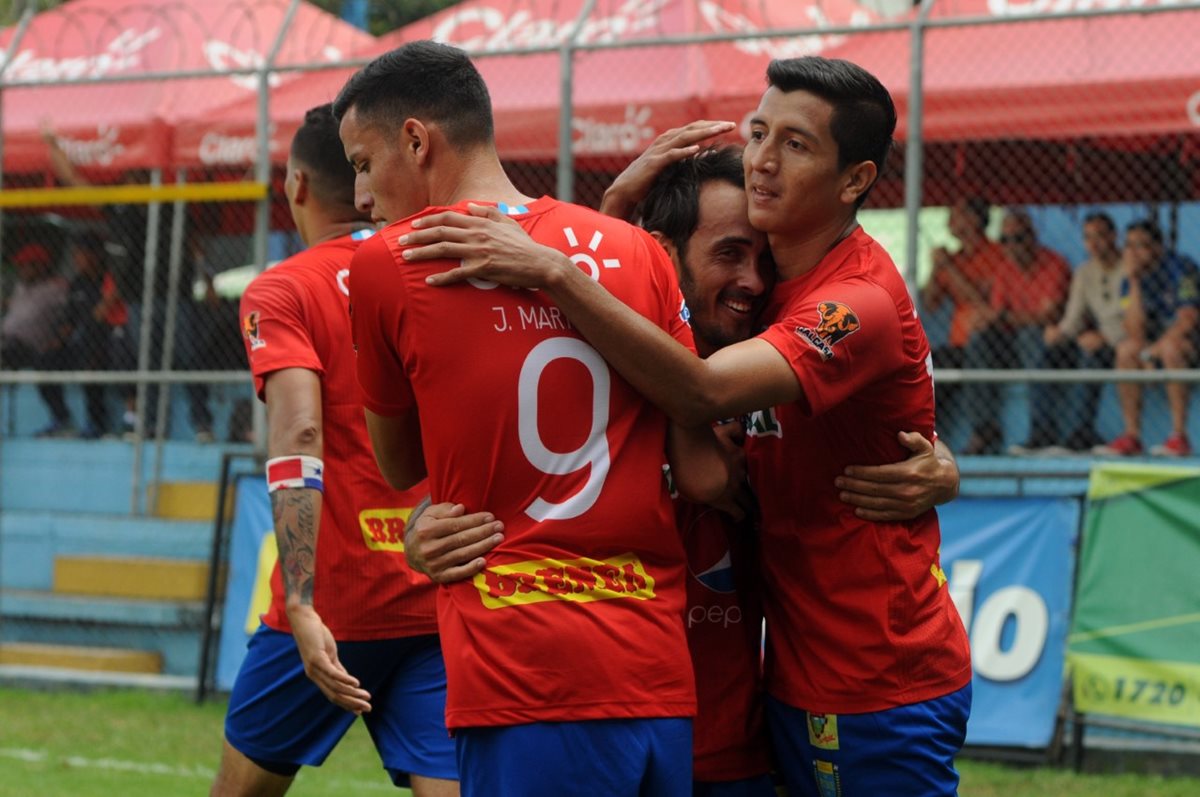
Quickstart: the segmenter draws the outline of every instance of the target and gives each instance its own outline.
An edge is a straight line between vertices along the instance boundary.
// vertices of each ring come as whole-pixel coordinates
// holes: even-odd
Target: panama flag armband
[[[318,457],[302,455],[294,455],[270,459],[266,463],[266,475],[269,493],[284,489],[312,488],[323,492],[323,461]]]

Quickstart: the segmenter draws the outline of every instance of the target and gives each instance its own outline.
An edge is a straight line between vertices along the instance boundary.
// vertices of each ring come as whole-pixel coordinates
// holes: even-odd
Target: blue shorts
[[[407,785],[408,774],[452,780],[457,779],[454,744],[444,725],[446,675],[437,635],[373,641],[338,642],[338,659],[371,695],[372,710],[362,716],[383,763],[396,785]],[[281,774],[298,765],[320,766],[355,720],[355,715],[332,704],[306,675],[293,636],[261,625],[248,644],[247,653],[233,686],[225,726],[226,740],[239,752]]]
[[[756,777],[729,781],[696,781],[693,786],[692,797],[775,797],[777,792],[772,780],[771,776],[765,774]]]
[[[455,730],[462,797],[543,797],[548,794],[596,794],[611,797],[691,797],[692,737],[690,718],[645,719],[550,722],[508,726],[466,728]]]
[[[779,768],[785,777],[789,797],[863,797],[886,794],[890,797],[937,797],[957,795],[959,777],[953,763],[965,740],[972,692],[970,684],[944,697],[872,713],[831,715],[811,714],[768,696],[767,711]]]

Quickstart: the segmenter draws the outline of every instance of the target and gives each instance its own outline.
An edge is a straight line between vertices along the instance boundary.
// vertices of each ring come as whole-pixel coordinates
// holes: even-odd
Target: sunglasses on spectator
[[[1000,238],[1000,242],[1005,244],[1016,243],[1022,243],[1027,242],[1032,238],[1031,234],[1025,232],[1008,235],[1002,235]]]

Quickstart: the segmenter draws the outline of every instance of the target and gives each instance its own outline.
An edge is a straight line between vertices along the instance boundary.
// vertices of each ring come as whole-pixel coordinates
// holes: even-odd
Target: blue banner
[[[229,552],[229,565],[216,672],[216,688],[226,691],[231,689],[244,656],[249,638],[259,623],[257,617],[266,610],[269,600],[269,576],[275,561],[276,550],[274,545],[273,520],[265,479],[261,476],[242,476],[236,482],[236,497]]]
[[[1049,497],[961,498],[939,509],[943,540],[941,560],[953,597],[970,635],[974,671],[972,712],[968,726],[967,745],[1044,748],[1051,742],[1063,685],[1064,657],[1070,617],[1074,543],[1079,529],[1080,503],[1076,498]]]

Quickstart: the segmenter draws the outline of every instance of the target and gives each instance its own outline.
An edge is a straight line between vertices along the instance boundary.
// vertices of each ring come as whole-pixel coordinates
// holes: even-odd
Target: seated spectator
[[[938,310],[948,299],[954,303],[946,345],[933,350],[934,366],[942,368],[961,368],[966,345],[972,334],[983,327],[989,301],[991,280],[1004,256],[1002,248],[985,236],[991,208],[988,202],[978,197],[959,199],[952,207],[947,228],[960,244],[959,250],[953,254],[940,246],[931,252],[934,268],[922,296],[924,305],[931,310]]]
[[[971,336],[964,354],[964,368],[1038,368],[1043,361],[1043,329],[1052,321],[1060,317],[1070,281],[1070,267],[1061,255],[1040,245],[1028,214],[1020,210],[1010,210],[1003,220],[1001,242],[1005,256],[997,264],[991,287],[989,305],[982,313],[984,327]],[[998,453],[1002,437],[1000,422],[1000,384],[973,382],[964,385],[961,412],[972,428],[972,436],[963,452],[969,454]],[[1060,391],[1057,385],[1036,384],[1030,393],[1034,406],[1045,403],[1053,406]],[[1030,433],[1034,443],[1043,430],[1034,427]]]
[[[1002,248],[985,236],[992,206],[979,196],[959,199],[951,208],[947,227],[959,244],[959,251],[952,253],[940,246],[932,251],[933,271],[922,295],[923,304],[928,310],[937,311],[948,300],[953,304],[946,344],[932,349],[934,367],[940,369],[958,369],[964,367],[965,351],[970,338],[983,328],[989,301],[991,280],[1004,256]],[[955,402],[959,395],[957,384],[938,384],[935,394],[937,417],[942,418],[958,415]]]
[[[16,252],[12,261],[17,273],[18,281],[10,296],[5,297],[5,310],[0,332],[0,357],[6,368],[48,370],[58,368],[62,346],[57,323],[67,300],[67,282],[53,271],[51,253],[43,244],[26,244]],[[50,424],[38,432],[38,436],[66,435],[73,431],[62,384],[42,384],[37,388],[50,415]]]
[[[1142,220],[1127,226],[1123,257],[1125,273],[1124,318],[1126,337],[1116,348],[1117,369],[1188,368],[1196,365],[1200,342],[1200,275],[1195,261],[1165,248],[1160,228],[1152,220]],[[1142,384],[1125,382],[1116,386],[1125,428],[1122,434],[1106,445],[1094,450],[1099,454],[1130,456],[1142,453],[1141,422]],[[1189,394],[1189,384],[1171,381],[1166,387],[1172,426],[1170,434],[1162,445],[1153,447],[1151,454],[1188,457],[1192,450],[1186,431]]]
[[[1045,353],[1041,367],[1099,369],[1113,367],[1115,346],[1125,337],[1121,293],[1124,276],[1113,220],[1103,212],[1085,217],[1083,228],[1084,245],[1089,257],[1077,268],[1072,276],[1066,308],[1058,323],[1048,325],[1044,332]],[[1099,383],[1080,384],[1072,390],[1077,400],[1071,404],[1059,406],[1045,401],[1031,401],[1031,438],[1026,454],[1037,450],[1089,451],[1103,441],[1094,429],[1101,389]]]
[[[60,337],[63,342],[62,367],[74,370],[95,371],[109,369],[117,332],[127,322],[127,311],[118,294],[115,281],[104,265],[104,239],[93,233],[84,233],[73,238],[69,251],[76,272],[68,285],[67,302],[61,317]],[[108,433],[108,417],[104,384],[90,383],[83,385],[88,421],[81,433],[82,438],[94,439]]]

